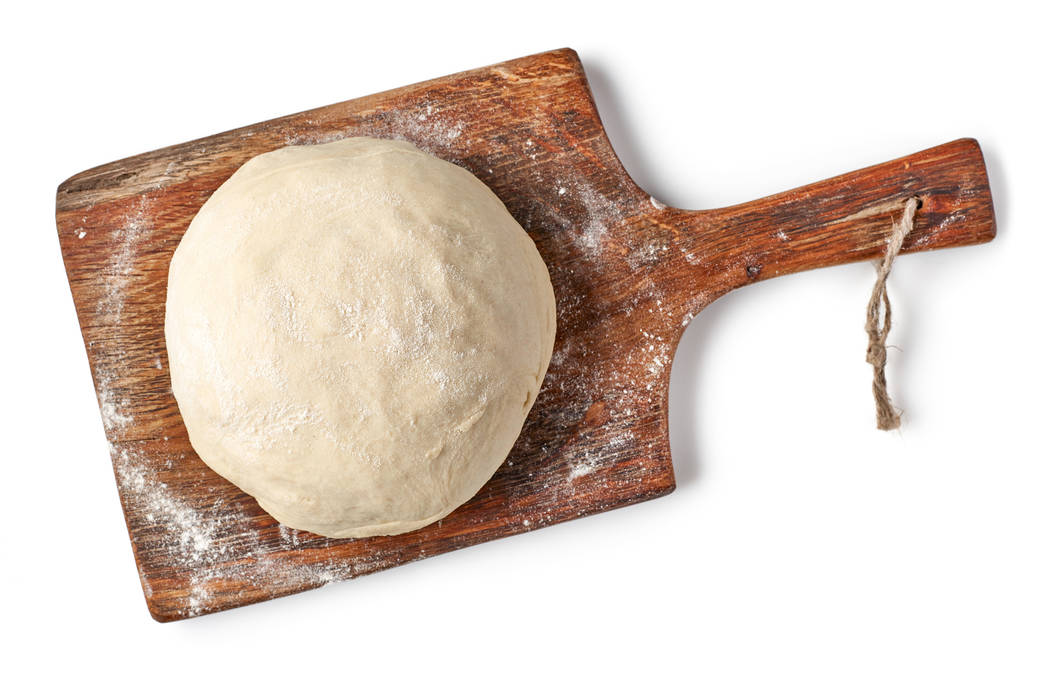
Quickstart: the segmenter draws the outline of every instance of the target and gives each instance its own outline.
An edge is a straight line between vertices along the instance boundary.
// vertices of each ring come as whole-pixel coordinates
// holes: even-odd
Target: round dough
[[[398,141],[352,138],[316,146],[288,147],[257,156],[238,169],[199,210],[173,256],[169,274],[165,330],[173,390],[194,448],[207,465],[248,493],[282,524],[333,538],[404,533],[439,520],[475,494],[505,460],[536,397],[551,356],[555,331],[555,300],[548,272],[535,246],[498,198],[470,172]]]

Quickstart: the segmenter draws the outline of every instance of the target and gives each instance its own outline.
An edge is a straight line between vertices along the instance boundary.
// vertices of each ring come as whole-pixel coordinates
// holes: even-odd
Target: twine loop
[[[888,240],[884,258],[877,266],[877,277],[867,309],[867,317],[865,328],[868,335],[868,343],[866,361],[873,366],[873,381],[872,388],[876,406],[877,425],[880,430],[894,430],[900,427],[900,412],[894,407],[888,394],[885,373],[885,367],[887,359],[886,339],[891,327],[892,314],[886,284],[894,261],[901,249],[904,239],[911,231],[914,225],[914,216],[920,204],[918,197],[911,197],[906,203],[901,220],[895,224]]]

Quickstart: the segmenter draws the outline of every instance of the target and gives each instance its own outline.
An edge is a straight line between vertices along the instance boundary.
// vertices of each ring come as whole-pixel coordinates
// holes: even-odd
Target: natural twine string
[[[891,328],[891,307],[886,287],[886,283],[894,261],[900,251],[905,238],[913,228],[915,213],[920,203],[917,197],[912,197],[906,203],[903,215],[900,222],[896,223],[887,243],[885,257],[877,267],[877,277],[867,309],[867,318],[865,326],[868,335],[867,362],[872,365],[874,375],[872,388],[875,400],[877,417],[877,425],[880,430],[894,430],[900,427],[900,413],[892,404],[888,394],[885,373],[886,357],[886,338]]]

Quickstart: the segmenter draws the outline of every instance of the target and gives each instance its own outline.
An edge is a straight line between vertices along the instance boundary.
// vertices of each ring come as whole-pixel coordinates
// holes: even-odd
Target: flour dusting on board
[[[575,238],[577,245],[590,257],[599,263],[604,241],[608,233],[608,224],[619,216],[617,207],[588,184],[578,184],[575,192],[581,200],[587,211],[587,218]]]
[[[151,548],[162,552],[164,560],[173,566],[191,569],[186,609],[189,617],[209,612],[213,606],[215,588],[235,586],[296,590],[324,585],[387,567],[392,564],[382,557],[353,562],[324,560],[311,564],[293,563],[281,557],[282,553],[300,546],[303,532],[279,526],[276,539],[265,541],[257,530],[251,528],[252,516],[218,499],[209,506],[194,506],[181,497],[179,492],[158,479],[156,471],[141,451],[133,446],[111,446],[110,450],[115,470],[129,508],[155,528],[144,538],[152,541]],[[152,591],[152,584],[140,569],[144,590]],[[321,539],[322,546],[330,540]]]
[[[145,194],[139,198],[137,207],[125,217],[122,228],[113,233],[113,254],[109,261],[107,271],[107,284],[104,294],[99,302],[97,312],[102,316],[112,315],[114,324],[120,321],[124,306],[126,289],[130,282],[135,254],[139,245],[150,226],[148,214],[149,202]]]
[[[538,194],[520,218],[527,231],[542,236],[549,233],[556,246],[570,245],[580,255],[570,265],[551,271],[556,290],[559,328],[574,326],[578,334],[560,332],[540,396],[574,404],[580,409],[562,414],[565,421],[588,433],[588,444],[559,445],[564,461],[566,485],[553,488],[569,504],[576,492],[610,487],[621,481],[608,473],[611,461],[622,457],[624,451],[642,445],[631,427],[659,412],[664,394],[662,387],[673,357],[674,337],[670,328],[678,325],[676,311],[666,304],[661,289],[647,273],[670,253],[669,241],[654,215],[646,226],[621,227],[623,222],[667,207],[646,197],[644,204],[621,204],[606,196],[598,185],[581,176],[566,176],[549,185],[537,171],[528,182],[549,192]],[[602,324],[618,314],[646,314],[643,324],[654,329],[635,336],[611,337]],[[607,287],[597,295],[592,283],[603,278],[607,267],[626,265],[630,272],[620,278],[630,283],[630,293],[615,300]],[[526,428],[520,448],[531,451],[540,446],[530,438],[534,433]],[[543,514],[532,522],[532,527],[541,527],[557,517]],[[547,440],[550,430],[535,433],[538,440]],[[591,412],[597,412],[593,423],[583,423]]]
[[[139,501],[139,507],[146,521],[163,527],[165,531],[163,542],[166,549],[180,560],[194,565],[217,561],[223,558],[226,548],[215,540],[224,526],[222,520],[203,518],[200,513],[170,492],[165,484],[156,480],[134,451],[119,450],[111,445],[111,454],[118,480],[131,497]]]
[[[146,194],[138,199],[137,206],[126,215],[120,228],[114,231],[111,244],[113,252],[103,273],[104,287],[96,309],[97,314],[113,326],[119,326],[124,313],[126,300],[134,271],[135,258],[142,243],[147,241],[152,225],[149,215],[150,201]],[[116,387],[117,364],[127,357],[121,349],[110,365],[96,366],[95,377],[103,423],[107,433],[121,432],[133,424],[129,399],[118,395]]]

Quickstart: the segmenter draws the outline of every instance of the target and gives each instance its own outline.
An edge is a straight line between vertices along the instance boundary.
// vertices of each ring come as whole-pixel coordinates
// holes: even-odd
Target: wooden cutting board
[[[119,492],[149,611],[160,622],[195,616],[302,591],[482,542],[658,497],[674,490],[667,417],[669,375],[676,346],[689,320],[720,295],[748,283],[806,269],[879,257],[891,225],[911,195],[923,202],[904,252],[987,242],[995,235],[994,214],[982,157],[976,141],[962,140],[786,193],[725,209],[687,211],[664,206],[639,189],[625,172],[605,135],[577,54],[564,48],[309,111],[136,156],[83,172],[62,183],[57,194],[58,233],[110,447]],[[472,500],[437,524],[399,536],[336,540],[281,527],[249,497],[208,469],[193,452],[170,388],[163,329],[168,263],[197,208],[242,164],[254,155],[291,144],[314,144],[357,135],[403,139],[470,170],[490,186],[534,239],[549,268],[557,299],[559,325],[555,351],[542,391],[508,460]]]

